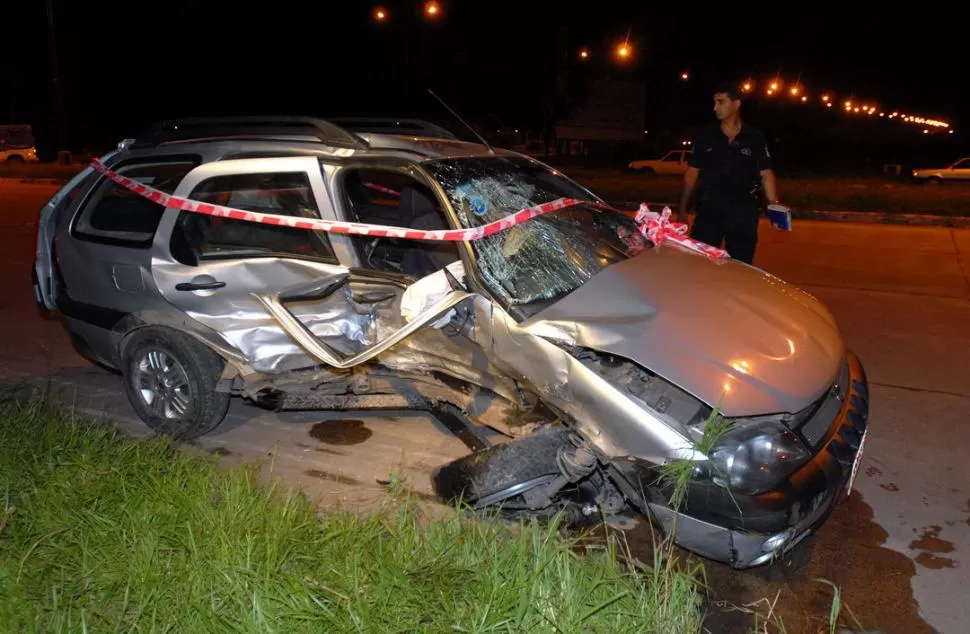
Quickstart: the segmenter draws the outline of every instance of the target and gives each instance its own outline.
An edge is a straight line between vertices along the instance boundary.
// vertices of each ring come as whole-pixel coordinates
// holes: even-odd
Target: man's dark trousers
[[[758,240],[758,224],[759,210],[753,206],[749,208],[712,207],[708,204],[698,209],[690,234],[692,238],[716,247],[724,246],[732,258],[752,264]]]

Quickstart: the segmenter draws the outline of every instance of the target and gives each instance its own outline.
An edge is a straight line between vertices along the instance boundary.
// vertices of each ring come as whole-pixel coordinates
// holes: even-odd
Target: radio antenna
[[[488,149],[489,153],[494,155],[495,153],[493,149],[488,142],[465,121],[446,103],[429,88],[428,92],[436,99],[453,115],[480,140],[483,145]]]

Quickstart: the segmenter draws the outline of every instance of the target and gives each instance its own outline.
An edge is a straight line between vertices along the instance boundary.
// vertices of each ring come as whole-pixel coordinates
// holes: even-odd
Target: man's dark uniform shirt
[[[760,131],[744,122],[740,131],[730,143],[718,124],[713,124],[701,130],[695,138],[688,165],[700,170],[696,204],[697,214],[691,235],[697,239],[719,247],[722,239],[726,240],[725,247],[732,256],[748,262],[753,258],[757,237],[757,226],[761,203],[761,171],[771,168],[771,159],[764,136]]]
[[[749,220],[757,216],[760,205],[761,171],[771,168],[771,158],[762,132],[744,122],[740,131],[731,143],[718,124],[713,124],[702,129],[696,137],[688,164],[701,170],[697,202],[698,215],[709,211],[727,216],[725,220]]]

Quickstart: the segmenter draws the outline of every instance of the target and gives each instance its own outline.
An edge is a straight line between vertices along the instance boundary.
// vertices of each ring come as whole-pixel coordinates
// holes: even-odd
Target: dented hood
[[[570,294],[520,325],[530,333],[629,358],[713,406],[719,404],[725,417],[800,411],[822,395],[835,380],[845,349],[835,321],[827,309],[812,296],[775,277],[734,260],[716,264],[701,256],[663,245],[605,269]]]

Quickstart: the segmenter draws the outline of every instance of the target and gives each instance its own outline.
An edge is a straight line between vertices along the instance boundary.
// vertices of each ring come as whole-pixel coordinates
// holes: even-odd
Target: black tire
[[[126,395],[139,417],[153,430],[178,440],[188,440],[204,435],[217,427],[226,418],[231,394],[214,391],[226,362],[213,351],[189,336],[168,328],[150,327],[136,332],[126,346],[122,366]],[[159,385],[160,379],[169,382],[167,377],[172,377],[171,384]],[[144,386],[145,390],[139,389],[135,384]]]
[[[511,493],[505,498],[501,493],[515,491],[516,487],[549,476],[556,476],[561,473],[556,461],[559,448],[569,444],[569,430],[562,427],[554,427],[462,457],[443,466],[432,474],[432,484],[437,494],[449,503],[460,502],[475,507],[482,501],[494,497],[500,498],[493,505],[514,497],[519,493]]]
[[[10,155],[6,160],[7,163],[14,164],[22,164],[25,162],[22,156],[16,155]]]

